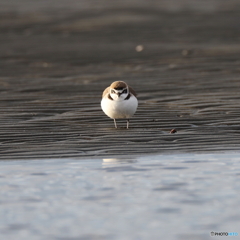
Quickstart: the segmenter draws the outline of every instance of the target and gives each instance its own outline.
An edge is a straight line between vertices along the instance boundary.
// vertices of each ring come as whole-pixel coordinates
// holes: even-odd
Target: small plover
[[[103,111],[106,115],[114,120],[115,128],[117,128],[116,119],[127,119],[127,128],[129,128],[129,119],[133,116],[137,109],[138,105],[138,100],[137,100],[135,91],[123,81],[114,81],[110,86],[105,89],[102,96],[101,107]]]

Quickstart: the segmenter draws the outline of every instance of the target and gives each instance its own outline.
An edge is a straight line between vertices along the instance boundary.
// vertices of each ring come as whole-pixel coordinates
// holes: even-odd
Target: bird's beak
[[[121,93],[117,92],[119,93],[117,93],[118,97],[120,97]]]

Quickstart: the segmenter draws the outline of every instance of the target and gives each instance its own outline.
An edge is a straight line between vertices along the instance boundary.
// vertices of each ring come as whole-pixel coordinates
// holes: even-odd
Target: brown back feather
[[[137,95],[135,91],[129,86],[129,90],[136,98]]]
[[[103,92],[102,97],[103,99],[105,95],[108,94],[108,93],[110,89],[110,87],[107,87]]]

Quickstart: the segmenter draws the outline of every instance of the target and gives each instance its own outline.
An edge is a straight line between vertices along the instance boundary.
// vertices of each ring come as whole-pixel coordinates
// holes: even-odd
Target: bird
[[[123,81],[115,81],[108,87],[103,91],[101,103],[101,107],[103,111],[106,115],[114,120],[114,124],[116,129],[117,127],[116,119],[126,119],[127,121],[127,130],[129,127],[129,120],[135,113],[137,109],[138,105],[138,100],[137,100],[135,91],[125,82]]]

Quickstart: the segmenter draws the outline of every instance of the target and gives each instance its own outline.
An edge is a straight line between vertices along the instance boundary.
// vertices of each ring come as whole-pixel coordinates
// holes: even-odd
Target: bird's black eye
[[[114,94],[116,92],[113,90],[111,90],[111,93]]]
[[[127,93],[127,89],[124,89],[122,93]]]

